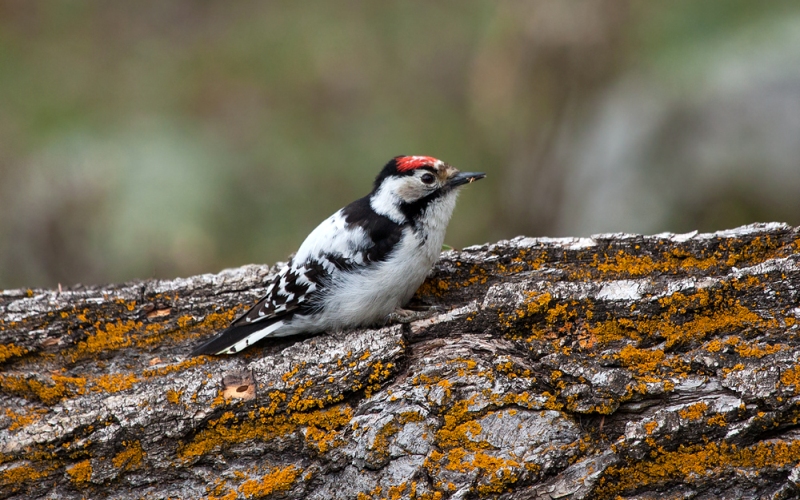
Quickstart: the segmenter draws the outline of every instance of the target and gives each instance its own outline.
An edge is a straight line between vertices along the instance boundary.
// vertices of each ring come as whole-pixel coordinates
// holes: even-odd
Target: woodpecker
[[[449,164],[428,156],[397,156],[387,163],[376,178],[371,193],[334,213],[311,232],[290,261],[268,285],[265,296],[216,336],[196,347],[192,354],[233,354],[263,339],[375,325],[393,316],[403,318],[411,313],[402,309],[422,283],[440,254],[447,226],[453,212],[460,186],[486,177],[483,172],[461,172]]]

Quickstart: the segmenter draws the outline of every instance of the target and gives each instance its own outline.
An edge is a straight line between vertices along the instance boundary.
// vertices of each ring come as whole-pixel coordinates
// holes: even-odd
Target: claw
[[[386,324],[396,323],[405,324],[413,322],[421,319],[425,319],[437,314],[441,311],[441,308],[434,306],[420,310],[414,310],[399,308],[395,309],[392,313],[388,314],[386,318]]]

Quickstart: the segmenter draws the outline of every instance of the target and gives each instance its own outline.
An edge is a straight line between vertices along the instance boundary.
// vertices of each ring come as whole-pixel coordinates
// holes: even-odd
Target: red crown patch
[[[404,156],[396,159],[396,167],[399,172],[409,171],[424,166],[432,166],[440,160],[427,156]]]

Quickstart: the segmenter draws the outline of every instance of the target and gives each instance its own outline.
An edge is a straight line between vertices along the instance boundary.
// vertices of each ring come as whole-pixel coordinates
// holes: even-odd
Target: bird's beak
[[[460,172],[448,180],[447,186],[452,188],[478,180],[483,179],[487,174],[480,172]]]

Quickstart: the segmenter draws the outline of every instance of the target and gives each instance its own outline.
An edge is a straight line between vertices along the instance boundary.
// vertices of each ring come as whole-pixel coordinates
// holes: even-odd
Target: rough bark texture
[[[270,343],[233,357],[185,357],[195,342],[219,329],[259,296],[274,267],[250,266],[192,278],[65,290],[10,290],[0,294],[0,498],[311,498],[664,498],[793,498],[800,495],[800,388],[799,337],[800,231],[781,224],[761,224],[713,234],[639,236],[618,234],[579,239],[520,238],[445,254],[416,299],[442,308],[440,314],[419,322]]]

